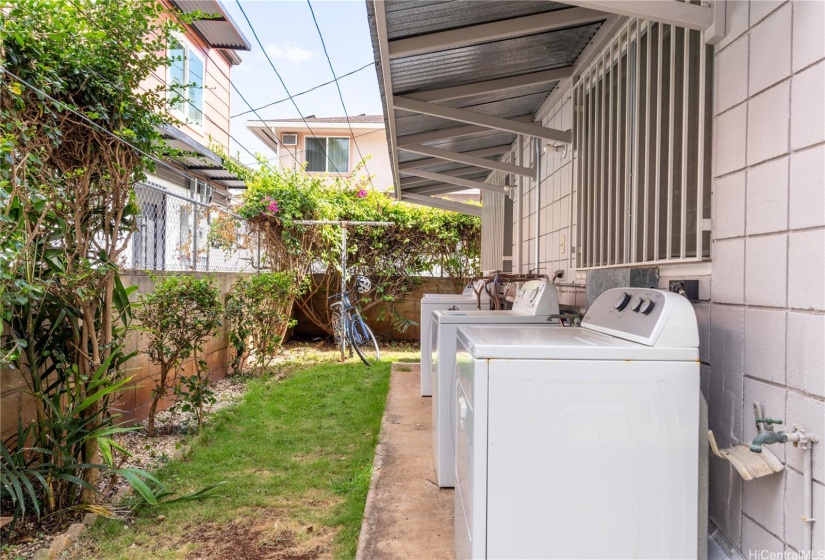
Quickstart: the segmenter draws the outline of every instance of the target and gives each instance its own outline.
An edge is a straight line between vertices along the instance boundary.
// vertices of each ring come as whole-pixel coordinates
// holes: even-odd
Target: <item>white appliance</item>
[[[482,287],[484,280],[479,280],[474,283],[469,283],[461,294],[424,294],[420,306],[420,347],[421,353],[420,390],[421,396],[432,396],[430,368],[430,345],[431,341],[430,330],[430,319],[433,311],[450,309],[459,310],[478,310],[478,300],[474,287]],[[481,302],[482,308],[489,306],[489,296],[485,291],[481,291]]]
[[[694,311],[688,301],[675,293],[631,288],[606,291],[590,307],[580,328],[498,330],[490,327],[464,327],[459,330],[456,372],[456,449],[455,536],[456,558],[630,558],[675,559],[697,558],[698,444],[700,406],[698,334]]]
[[[559,313],[558,294],[555,286],[546,280],[532,280],[524,283],[518,292],[511,310],[433,311],[431,322],[431,364],[433,455],[437,482],[440,487],[453,487],[455,483],[455,424],[452,412],[454,408],[456,334],[459,327],[465,325],[492,324],[499,326],[523,326],[527,325],[560,326],[557,318],[551,320],[548,316]]]

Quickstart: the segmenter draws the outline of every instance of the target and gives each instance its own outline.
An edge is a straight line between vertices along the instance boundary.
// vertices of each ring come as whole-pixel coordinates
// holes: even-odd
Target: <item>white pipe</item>
[[[523,231],[524,209],[524,201],[523,196],[524,190],[523,185],[524,177],[518,174],[517,179],[517,197],[518,211],[516,223],[517,255],[516,272],[525,272],[524,267],[527,257],[524,253],[523,246],[524,236]],[[515,163],[524,167],[524,140],[523,135],[519,135],[517,143],[517,159]]]
[[[803,447],[803,508],[804,512],[803,517],[803,522],[805,525],[803,532],[803,553],[812,552],[812,538],[814,519],[812,518],[813,514],[812,501],[812,454],[811,443]]]
[[[535,271],[538,275],[540,268],[540,242],[541,220],[541,165],[542,149],[540,140],[537,138],[533,138],[533,143],[534,153],[533,157],[535,177],[535,200],[536,224],[534,252]]]
[[[813,516],[813,506],[812,501],[813,488],[812,465],[812,445],[820,440],[816,435],[809,434],[800,426],[795,426],[794,431],[787,434],[787,442],[796,444],[798,448],[802,450],[803,454],[803,510],[802,521],[804,525],[803,532],[803,544],[802,551],[803,557],[812,558],[812,548],[813,526],[816,520]]]

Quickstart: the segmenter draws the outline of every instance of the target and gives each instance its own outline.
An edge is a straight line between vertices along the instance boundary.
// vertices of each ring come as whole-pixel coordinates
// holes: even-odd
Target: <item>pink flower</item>
[[[357,197],[359,198],[363,198],[367,196],[367,191],[363,189],[360,189],[356,194]]]
[[[278,205],[276,200],[269,196],[265,196],[262,201],[265,205],[265,212],[276,213],[279,211]]]

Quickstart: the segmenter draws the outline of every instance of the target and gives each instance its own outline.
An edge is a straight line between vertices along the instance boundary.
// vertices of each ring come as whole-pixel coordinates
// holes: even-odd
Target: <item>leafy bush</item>
[[[252,228],[262,233],[268,261],[273,270],[294,270],[299,283],[307,285],[296,303],[314,324],[329,331],[330,311],[326,305],[315,305],[313,295],[322,294],[327,297],[337,292],[340,285],[340,254],[341,232],[339,227],[298,225],[293,221],[316,219],[393,222],[395,227],[349,227],[347,268],[350,274],[363,274],[371,279],[376,290],[361,301],[363,310],[383,303],[391,308],[416,287],[416,277],[423,275],[449,277],[459,286],[479,273],[480,237],[480,220],[475,217],[394,201],[386,194],[369,189],[369,179],[362,172],[363,164],[358,165],[349,179],[323,179],[293,169],[271,170],[263,166],[246,178],[248,187],[239,213],[248,220]],[[397,328],[403,328],[403,321],[396,321]]]
[[[199,278],[188,276],[168,276],[156,283],[154,292],[141,296],[136,316],[147,339],[147,353],[151,361],[161,367],[152,395],[147,424],[147,434],[155,436],[155,418],[159,402],[168,395],[169,388],[174,386],[177,397],[183,402],[184,409],[195,413],[201,426],[204,403],[209,404],[211,392],[208,387],[208,368],[205,361],[197,356],[203,353],[203,346],[221,325],[222,308],[219,291],[208,278]],[[194,359],[195,373],[180,380],[185,386],[178,389],[175,379],[181,369],[190,358]]]
[[[248,358],[252,355],[259,374],[271,363],[281,346],[285,332],[292,323],[290,319],[293,298],[300,288],[292,272],[272,272],[247,276],[237,281],[233,286],[227,299],[226,314],[230,329],[229,338],[235,352],[231,365],[234,373],[241,373],[244,369]]]
[[[117,430],[109,406],[115,395],[128,382],[122,367],[129,356],[121,350],[131,318],[129,293],[118,277],[117,263],[123,258],[138,213],[131,184],[153,167],[152,157],[165,153],[158,129],[165,122],[166,91],[138,87],[156,70],[168,64],[166,42],[174,25],[161,16],[163,5],[155,2],[121,2],[117,0],[21,0],[3,3],[0,30],[0,122],[4,123],[0,138],[0,304],[4,334],[0,342],[0,366],[17,369],[34,404],[34,417],[17,435],[3,443],[0,465],[3,478],[0,498],[13,500],[16,515],[28,499],[34,511],[52,513],[80,502],[94,502],[94,485],[102,469],[100,443]]]

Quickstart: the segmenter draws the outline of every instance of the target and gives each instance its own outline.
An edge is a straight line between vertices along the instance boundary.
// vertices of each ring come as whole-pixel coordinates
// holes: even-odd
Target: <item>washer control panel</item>
[[[652,289],[630,288],[620,288],[607,291],[597,298],[588,310],[582,322],[582,327],[652,346],[657,345],[686,346],[692,343],[698,344],[698,331],[693,307],[684,297],[672,292]]]
[[[515,312],[519,312],[534,316],[555,314],[559,314],[558,294],[555,285],[545,280],[531,280],[524,283],[517,293],[512,309]]]

